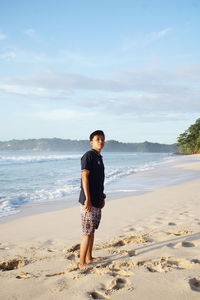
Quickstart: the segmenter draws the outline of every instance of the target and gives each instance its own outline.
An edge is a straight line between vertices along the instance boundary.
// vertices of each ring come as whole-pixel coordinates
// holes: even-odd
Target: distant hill
[[[34,139],[18,140],[14,139],[9,141],[4,142],[0,141],[0,150],[27,151],[62,151],[71,152],[69,151],[78,152],[82,152],[87,150],[91,147],[88,140],[75,140],[55,138],[42,138],[40,139]],[[165,144],[153,143],[146,141],[142,143],[124,143],[113,140],[107,140],[105,146],[104,151],[111,152],[170,152],[177,152],[178,148],[175,144],[169,145]]]

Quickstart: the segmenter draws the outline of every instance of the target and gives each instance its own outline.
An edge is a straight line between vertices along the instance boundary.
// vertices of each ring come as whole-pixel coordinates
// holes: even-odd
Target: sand
[[[80,217],[79,206],[76,207],[19,218],[0,224],[0,299],[40,299],[44,300],[57,299],[81,300],[86,299],[161,300],[185,300],[200,299],[200,176],[195,179],[180,184],[159,188],[144,194],[107,202],[103,212],[101,225],[95,236],[95,244],[94,255],[104,259],[91,264],[86,271],[80,272],[78,268],[79,255],[80,229]],[[200,171],[200,156],[197,156],[196,162],[174,166],[184,169]]]

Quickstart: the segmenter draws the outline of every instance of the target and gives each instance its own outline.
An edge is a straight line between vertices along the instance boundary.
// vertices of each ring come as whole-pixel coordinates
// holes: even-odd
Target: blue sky
[[[169,1],[111,0],[91,1],[87,0],[29,1],[0,1],[0,140],[52,137],[76,139],[87,139],[91,131],[98,129],[104,129],[107,138],[127,142],[142,142],[146,140],[153,142],[175,143],[177,136],[181,133],[200,116],[200,17],[200,1]]]

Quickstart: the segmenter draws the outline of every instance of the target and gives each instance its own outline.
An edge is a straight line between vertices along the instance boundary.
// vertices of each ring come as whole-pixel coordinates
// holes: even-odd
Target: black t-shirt
[[[101,155],[93,149],[84,154],[81,159],[81,170],[85,169],[90,171],[88,178],[89,178],[89,190],[91,198],[91,205],[100,209],[104,199],[103,195],[104,185],[104,177],[105,179],[104,170],[104,166],[102,158],[102,155]],[[79,202],[84,205],[85,200],[85,196],[82,184],[82,179],[81,182],[81,189],[79,198]]]

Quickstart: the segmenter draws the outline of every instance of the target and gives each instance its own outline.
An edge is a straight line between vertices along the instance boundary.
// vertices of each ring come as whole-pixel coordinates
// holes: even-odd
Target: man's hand
[[[89,212],[90,212],[92,208],[91,201],[88,199],[86,199],[85,202],[84,207],[85,205],[85,210]]]
[[[105,201],[103,199],[103,201],[100,208],[102,209],[105,205]]]

